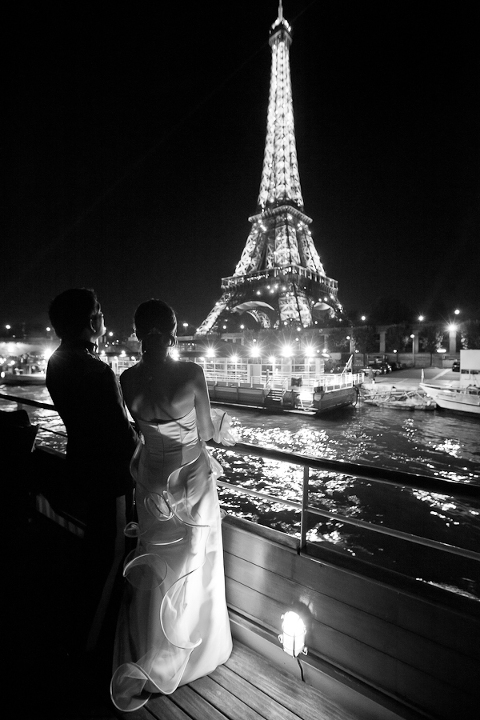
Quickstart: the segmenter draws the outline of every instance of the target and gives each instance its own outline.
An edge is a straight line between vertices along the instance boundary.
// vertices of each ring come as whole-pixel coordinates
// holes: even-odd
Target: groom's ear
[[[96,333],[100,330],[101,320],[101,314],[97,313],[91,317],[90,320],[90,328],[92,332]]]

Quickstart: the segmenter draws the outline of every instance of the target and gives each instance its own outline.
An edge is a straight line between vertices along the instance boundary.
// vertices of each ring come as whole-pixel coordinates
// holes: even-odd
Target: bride
[[[136,538],[136,549],[127,557],[124,572],[127,582],[116,634],[111,695],[114,705],[121,711],[133,711],[144,705],[152,693],[172,694],[177,687],[208,674],[229,658],[232,647],[225,593],[220,513],[215,482],[205,442],[215,435],[204,374],[201,366],[188,362],[177,362],[169,357],[169,347],[175,344],[177,323],[173,309],[160,300],[149,300],[138,307],[134,318],[136,334],[142,345],[142,357],[139,363],[122,374],[121,383],[125,401],[143,437],[132,460],[132,472],[136,485],[135,494],[137,521],[128,525],[125,530],[127,536]]]

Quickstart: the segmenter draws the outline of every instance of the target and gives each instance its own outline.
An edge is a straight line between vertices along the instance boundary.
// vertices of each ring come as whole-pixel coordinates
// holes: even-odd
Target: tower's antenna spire
[[[280,21],[284,20],[283,19],[283,7],[282,0],[279,0],[278,16]]]

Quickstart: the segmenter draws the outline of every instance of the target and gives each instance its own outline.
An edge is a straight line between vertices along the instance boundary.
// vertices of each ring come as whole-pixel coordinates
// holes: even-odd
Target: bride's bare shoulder
[[[183,365],[185,374],[192,379],[196,379],[204,376],[203,370],[201,366],[191,361],[187,361],[180,364]]]
[[[134,381],[138,374],[138,365],[136,365],[126,369],[121,375],[120,378],[120,383],[123,388],[129,387]]]

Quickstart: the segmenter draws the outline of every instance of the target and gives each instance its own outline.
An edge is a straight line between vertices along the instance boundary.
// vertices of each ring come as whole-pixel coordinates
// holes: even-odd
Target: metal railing
[[[243,455],[251,455],[303,467],[303,484],[301,494],[301,501],[295,501],[263,492],[254,490],[222,480],[217,480],[218,486],[242,495],[246,495],[289,507],[301,511],[300,547],[302,551],[306,551],[308,522],[311,516],[323,517],[377,533],[474,560],[480,562],[480,553],[391,528],[310,506],[309,497],[311,470],[323,470],[380,484],[399,487],[447,496],[467,502],[480,502],[480,485],[454,482],[449,480],[344,461],[321,458],[240,442],[231,447],[226,447],[209,440],[208,445],[214,448]],[[6,399],[17,403],[19,407],[24,405],[55,410],[53,405],[7,394],[0,392],[0,399]]]
[[[302,502],[297,502],[280,497],[238,486],[219,480],[217,484],[241,494],[269,500],[299,510],[301,514],[300,547],[305,551],[308,525],[310,515],[324,517],[374,532],[475,560],[480,561],[480,553],[409,533],[349,517],[338,513],[310,507],[309,500],[310,471],[315,469],[338,473],[381,484],[407,488],[442,495],[447,495],[456,499],[466,501],[480,501],[480,485],[452,482],[452,481],[355,463],[313,457],[271,448],[271,449],[245,443],[238,443],[228,450],[240,454],[251,455],[292,464],[303,467]],[[214,443],[208,443],[217,447],[226,449]]]

